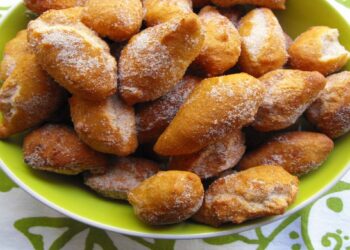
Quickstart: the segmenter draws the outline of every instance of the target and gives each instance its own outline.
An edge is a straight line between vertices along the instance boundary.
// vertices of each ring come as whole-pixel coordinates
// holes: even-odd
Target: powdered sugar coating
[[[288,58],[286,43],[286,39],[283,31],[276,17],[270,9],[262,8],[258,8],[251,11],[241,19],[238,30],[242,38],[242,53],[239,62],[240,66],[243,71],[255,76],[260,76],[268,72],[282,67],[287,62]]]
[[[142,182],[152,176],[156,174],[159,170],[158,164],[148,160],[140,158],[128,157],[130,158],[121,158],[114,161],[113,165],[109,167],[106,173],[98,175],[85,175],[85,184],[97,192],[107,197],[117,199],[127,199],[127,193],[138,186]]]
[[[80,138],[91,147],[100,152],[112,154],[120,156],[126,156],[134,152],[137,147],[135,116],[133,108],[128,106],[121,101],[118,97],[114,95],[101,102],[95,102],[89,101],[73,96],[70,100],[71,116],[76,130]]]
[[[148,224],[155,225],[162,225],[178,223],[187,219],[193,215],[201,207],[204,192],[202,184],[199,177],[192,173],[181,171],[168,171],[164,172],[160,172],[142,183],[128,194],[128,200],[133,206],[136,215],[143,221]]]
[[[314,102],[325,85],[325,79],[319,72],[306,72],[295,70],[276,70],[266,74],[262,77],[260,79],[267,91],[262,104],[259,110],[253,125],[254,128],[263,132],[280,130],[288,127],[295,123],[296,121],[313,102]]]
[[[28,27],[28,36],[30,44],[44,69],[60,84],[72,93],[88,99],[97,100],[103,99],[112,94],[116,91],[117,84],[116,73],[117,68],[115,59],[110,55],[108,45],[93,32],[73,17],[69,16],[71,10],[67,10],[68,14],[63,11],[49,11],[36,20],[30,22]]]
[[[115,41],[119,42],[130,39],[133,35],[137,33],[141,27],[142,21],[142,4],[140,0],[120,0],[116,1],[106,0],[89,0],[86,5],[83,11],[82,18],[82,22],[92,29],[96,31],[99,35],[103,37],[107,37]]]
[[[246,169],[261,165],[277,165],[282,167],[292,174],[299,176],[304,175],[318,168],[327,158],[329,154],[333,149],[334,145],[331,139],[322,134],[309,132],[289,132],[274,137],[261,146],[257,149],[245,155],[238,165],[240,169]]]
[[[119,88],[122,98],[129,104],[153,100],[163,95],[172,89],[177,82],[181,80],[188,66],[195,58],[198,54],[203,42],[203,37],[198,18],[193,14],[153,27],[144,30],[132,38],[121,53],[119,69],[120,88]]]
[[[194,87],[200,83],[200,79],[192,76],[186,76],[175,86],[176,87],[167,94],[160,98],[152,102],[146,103],[140,106],[136,113],[137,117],[137,122],[138,138],[141,143],[147,142],[151,142],[157,139],[170,123],[175,116],[183,102],[188,98],[189,94],[193,91]]]
[[[2,132],[0,132],[0,138],[5,138],[16,133],[20,132],[37,125],[49,118],[60,106],[64,100],[64,92],[41,68],[38,64],[34,55],[30,54],[23,54],[17,64],[14,70],[1,87],[0,92],[0,110],[3,114]]]
[[[155,146],[156,152],[163,155],[179,155],[195,153],[212,143],[224,138],[228,134],[245,126],[252,122],[264,96],[264,90],[260,82],[256,79],[246,74],[245,73],[205,79],[194,90],[179,111],[172,122],[158,140]]]
[[[240,131],[236,131],[224,139],[210,145],[204,149],[197,153],[189,155],[180,156],[172,157],[169,163],[169,168],[175,170],[175,169],[180,170],[190,171],[196,174],[203,179],[209,178],[214,176],[218,176],[221,172],[234,167],[242,157],[245,151],[244,140],[244,134]]]
[[[21,57],[26,56],[32,54],[30,50],[28,48],[27,38],[27,34],[26,30],[22,30],[17,33],[16,37],[15,37],[8,42],[6,44],[4,50],[3,58],[0,65],[0,81],[4,81],[9,77],[16,67],[18,61],[19,63],[21,59]]]
[[[282,214],[291,203],[295,200],[298,189],[298,179],[287,172],[280,167],[274,166],[259,166],[254,168],[226,176],[217,180],[211,184],[205,195],[205,200],[203,206],[193,218],[195,220],[209,225],[218,226],[224,223],[230,222],[238,224],[248,220],[260,217]]]
[[[95,173],[101,173],[105,171],[107,161],[105,156],[94,151],[81,142],[73,129],[63,125],[51,125],[49,124],[31,132],[30,134],[26,136],[23,144],[24,158],[25,162],[31,167],[35,169],[44,170],[61,174],[74,175],[86,171],[91,171]]]
[[[24,0],[24,2],[27,8],[36,13],[39,14],[51,9],[64,9],[78,6],[82,6],[88,1],[86,0]]]
[[[253,61],[257,61],[258,58],[261,52],[261,51],[266,44],[268,37],[268,31],[269,33],[268,26],[268,22],[265,15],[263,11],[257,11],[252,17],[250,21],[251,21],[252,28],[249,35],[248,36],[244,36],[242,37],[244,45],[245,45]]]
[[[350,97],[349,93],[350,83],[350,71],[345,71],[340,73],[332,75],[327,78],[327,83],[324,89],[321,93],[317,99],[310,107],[307,111],[307,116],[308,120],[318,127],[318,129],[332,138],[336,138],[341,136],[350,131]]]
[[[148,27],[157,25],[185,15],[191,13],[192,13],[192,0],[143,0],[144,12],[144,19]]]

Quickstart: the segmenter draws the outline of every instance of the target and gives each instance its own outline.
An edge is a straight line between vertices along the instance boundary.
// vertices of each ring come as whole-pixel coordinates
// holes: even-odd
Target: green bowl
[[[276,220],[294,213],[319,197],[334,185],[345,173],[349,166],[350,158],[349,150],[350,146],[350,134],[336,141],[335,149],[327,161],[318,170],[311,173],[301,179],[300,190],[296,201],[284,215],[255,220],[239,225],[230,225],[218,228],[214,228],[189,221],[174,226],[151,227],[142,223],[134,216],[132,208],[127,204],[105,199],[98,196],[83,185],[80,177],[61,176],[32,170],[24,164],[21,149],[22,136],[17,136],[0,142],[0,164],[3,169],[16,183],[33,196],[50,207],[70,217],[90,225],[124,234],[145,237],[175,239],[202,238],[220,236],[244,231]],[[299,0],[287,0],[287,11],[278,11],[277,14],[286,32],[294,37],[314,25],[326,25],[339,29],[341,36],[341,41],[350,51],[350,24],[325,0],[315,0],[311,1]],[[5,43],[13,37],[17,32],[25,27],[28,21],[24,6],[19,3],[12,8],[7,16],[3,17],[3,21],[0,25],[0,55],[2,55]],[[346,69],[350,69],[350,65],[347,65]]]

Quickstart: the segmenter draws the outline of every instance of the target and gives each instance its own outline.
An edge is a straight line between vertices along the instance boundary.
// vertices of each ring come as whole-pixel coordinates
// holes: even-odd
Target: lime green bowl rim
[[[297,212],[318,199],[332,188],[350,169],[350,163],[344,167],[342,171],[327,185],[312,196],[292,209],[281,215],[270,217],[260,222],[255,223],[251,225],[242,226],[238,228],[225,230],[218,232],[180,235],[174,234],[164,234],[144,233],[106,225],[86,218],[79,215],[80,214],[73,213],[55,204],[33,190],[18,178],[2,160],[0,160],[0,167],[16,184],[34,198],[38,200],[42,203],[64,215],[73,219],[91,226],[105,230],[127,235],[147,238],[160,239],[199,239],[223,236],[243,232],[262,226],[266,225],[289,216]],[[7,12],[7,13],[0,18],[0,27],[2,26],[2,22],[17,8],[22,4],[22,0],[15,0],[17,1]],[[347,21],[343,14],[338,11],[335,7],[326,0],[320,0],[325,2],[328,6],[340,14],[345,21]]]

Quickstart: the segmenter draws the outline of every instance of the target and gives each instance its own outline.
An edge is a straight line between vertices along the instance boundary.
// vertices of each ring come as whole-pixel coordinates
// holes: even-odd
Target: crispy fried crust
[[[154,148],[158,154],[175,156],[194,153],[213,143],[222,139],[233,131],[241,128],[252,122],[265,93],[264,89],[259,80],[244,73],[205,79],[196,87],[179,111],[168,127],[158,140]]]
[[[140,183],[154,175],[159,171],[159,165],[151,161],[141,158],[130,157],[128,158],[120,158],[115,160],[112,166],[109,166],[107,172],[102,174],[89,174],[85,175],[85,184],[98,193],[106,197],[114,199],[120,199],[127,200],[127,196],[128,192],[137,187]]]
[[[205,40],[201,52],[192,65],[197,71],[202,72],[207,76],[217,76],[222,74],[226,71],[235,66],[241,53],[241,39],[239,34],[233,23],[229,19],[222,15],[220,13],[215,7],[207,6],[200,11],[199,16],[202,26],[205,32]]]
[[[270,71],[281,68],[287,62],[288,57],[284,33],[276,17],[270,9],[263,8],[259,8],[251,11],[241,19],[238,30],[242,38],[242,51],[239,63],[241,70],[254,76],[258,77]]]
[[[86,5],[83,11],[82,18],[82,22],[103,37],[107,37],[113,40],[118,42],[130,39],[130,38],[140,30],[142,22],[142,4],[140,0],[89,0]]]
[[[264,7],[272,9],[280,9],[284,10],[285,8],[285,4],[286,0],[211,0],[212,2],[213,3],[221,7],[229,7],[233,6],[238,5],[250,4]]]
[[[180,170],[189,171],[197,174],[200,178],[205,179],[212,177],[217,176],[222,172],[226,170],[235,166],[244,154],[245,150],[245,144],[244,134],[240,131],[235,131],[222,140],[210,145],[198,152],[193,154],[180,156],[176,156],[171,158],[169,164],[169,169],[176,170]]]
[[[229,222],[238,224],[248,220],[260,217],[283,214],[289,205],[295,200],[298,189],[298,178],[291,175],[281,167],[277,166],[258,166],[248,170],[236,173],[216,180],[205,193],[205,198],[202,208],[192,217],[196,221],[211,225],[216,227]]]
[[[204,37],[199,19],[194,13],[181,18],[176,18],[170,21],[144,30],[132,38],[122,52],[120,58],[119,75],[120,81],[119,88],[122,98],[130,105],[140,102],[155,100],[170,91],[183,77],[188,67],[194,59],[198,56],[204,41]]]
[[[34,12],[38,14],[40,14],[48,10],[55,9],[63,9],[80,6],[82,6],[89,0],[24,0],[24,2],[27,8]]]
[[[241,169],[246,169],[260,165],[276,165],[281,166],[289,172],[294,175],[300,176],[318,168],[327,158],[334,147],[333,141],[325,135],[311,132],[290,132],[276,136],[275,136],[257,149],[245,155],[237,166]]]
[[[4,81],[9,77],[16,67],[17,63],[21,60],[21,57],[30,54],[32,54],[30,50],[29,49],[27,41],[27,32],[26,30],[22,30],[17,33],[16,37],[9,41],[6,45],[4,51],[3,60],[1,61],[0,70],[0,81]]]
[[[346,64],[350,57],[350,53],[338,42],[339,31],[325,26],[317,26],[311,28],[297,37],[289,49],[290,61],[292,67],[301,70],[318,71],[323,74],[326,75],[333,73],[341,69]]]
[[[161,225],[178,223],[191,217],[200,207],[202,205],[204,193],[203,186],[199,177],[193,173],[182,171],[167,171],[165,172],[160,172],[141,183],[138,187],[129,192],[128,197],[129,202],[132,204],[136,216],[144,222],[153,225]]]
[[[137,121],[138,139],[140,143],[148,143],[155,142],[174,118],[180,107],[195,87],[195,86],[199,84],[201,79],[193,76],[185,76],[175,87],[175,88],[165,95],[155,101],[143,104],[137,109],[136,113]]]
[[[191,0],[144,0],[143,2],[145,15],[144,19],[148,27],[157,25],[171,20],[175,18],[178,18],[184,15],[192,13],[192,4]]]
[[[102,100],[115,93],[117,85],[117,66],[116,61],[110,54],[108,45],[93,32],[79,21],[80,18],[81,8],[75,8],[64,10],[52,10],[45,13],[35,20],[30,22],[28,26],[28,40],[38,59],[41,65],[56,81],[70,92],[86,99],[95,100]]]
[[[306,113],[308,120],[318,128],[322,132],[326,134],[332,138],[337,138],[345,134],[350,131],[350,71],[345,71],[340,73],[329,76],[327,79],[326,87],[321,93],[318,98],[309,108]]]
[[[276,70],[266,74],[260,78],[261,83],[263,84],[267,91],[263,102],[259,109],[258,113],[252,126],[257,130],[264,132],[273,131],[284,129],[294,124],[297,120],[304,112],[316,99],[326,84],[326,80],[324,76],[316,71],[312,72],[307,72],[296,70]]]
[[[96,152],[80,141],[73,129],[64,125],[46,125],[33,131],[25,137],[23,146],[24,158],[26,164],[35,169],[44,170],[61,174],[71,175],[75,175],[85,171],[90,171],[94,173],[103,173],[106,169],[108,162],[106,156],[100,153]]]
[[[3,118],[2,124],[0,124],[0,138],[6,138],[17,133],[22,132],[41,123],[49,118],[63,103],[66,98],[64,90],[56,83],[52,80],[46,72],[44,72],[37,62],[36,58],[33,54],[22,55],[14,70],[1,87],[0,92],[0,112],[2,112]]]
[[[112,154],[120,156],[126,156],[134,152],[137,147],[137,140],[134,109],[131,107],[124,104],[117,96],[113,96],[103,101],[99,102],[87,101],[74,95],[70,100],[70,104],[71,114],[75,129],[83,142],[84,142],[94,149],[100,152]]]

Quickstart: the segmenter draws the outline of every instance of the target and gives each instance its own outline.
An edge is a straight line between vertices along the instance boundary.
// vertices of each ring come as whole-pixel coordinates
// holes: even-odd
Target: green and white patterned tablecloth
[[[260,228],[242,233],[228,236],[203,240],[152,240],[125,236],[93,228],[65,217],[35,200],[17,186],[0,170],[0,250],[55,249],[77,250],[82,249],[104,249],[139,250],[143,249],[162,250],[197,250],[202,249],[215,250],[238,249],[291,249],[295,250],[302,249],[350,249],[350,173],[346,176],[322,198],[301,211],[285,219]],[[336,4],[350,19],[350,13],[344,6],[350,7],[350,0],[338,0]],[[9,0],[0,0],[0,15],[4,14],[13,1]]]
[[[201,240],[152,240],[125,236],[93,228],[65,217],[35,200],[19,188],[0,171],[0,250],[53,249],[64,249],[68,250],[91,249],[148,250],[200,250],[204,249],[213,250],[240,249],[274,249],[278,250],[291,249],[295,250],[302,249],[350,249],[350,173],[324,196],[316,202],[299,212],[285,219],[260,228],[242,233],[223,237]]]

